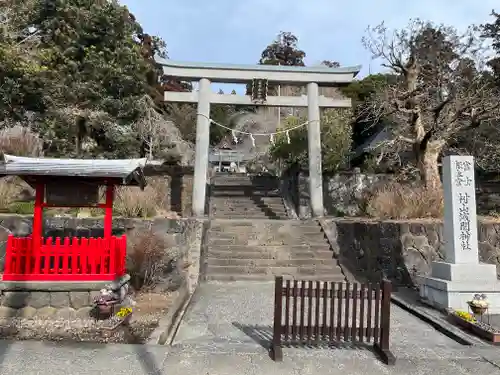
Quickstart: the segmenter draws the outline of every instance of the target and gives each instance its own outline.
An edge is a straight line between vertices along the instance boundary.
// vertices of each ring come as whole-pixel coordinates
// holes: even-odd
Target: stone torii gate
[[[320,119],[320,107],[339,108],[351,107],[351,99],[334,99],[319,95],[319,86],[333,87],[350,83],[360,70],[361,66],[337,68],[321,67],[294,67],[286,66],[183,63],[157,57],[156,62],[162,66],[164,75],[188,81],[199,81],[199,92],[165,92],[165,101],[178,102],[197,103],[196,150],[192,207],[194,216],[204,216],[209,152],[210,103],[236,105],[258,105],[278,107],[308,107],[309,190],[313,216],[323,216],[324,211],[323,206]],[[211,82],[224,83],[245,83],[252,82],[262,89],[254,95],[217,94],[211,90]],[[267,96],[267,82],[279,84],[307,85],[307,96]]]

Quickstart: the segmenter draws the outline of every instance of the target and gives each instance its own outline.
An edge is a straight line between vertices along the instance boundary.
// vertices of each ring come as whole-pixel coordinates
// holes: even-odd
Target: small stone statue
[[[130,284],[129,286],[130,279],[130,275],[126,274],[119,279],[115,281],[105,288],[100,290],[100,294],[94,299],[94,303],[97,310],[98,317],[105,315],[110,315],[116,305],[120,305],[123,307],[130,307],[136,304],[129,295]]]

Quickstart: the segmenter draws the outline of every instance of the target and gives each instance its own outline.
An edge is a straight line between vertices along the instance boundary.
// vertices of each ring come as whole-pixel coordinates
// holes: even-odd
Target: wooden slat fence
[[[366,343],[373,343],[374,349],[386,364],[395,364],[395,358],[389,348],[390,320],[390,300],[392,288],[390,281],[383,281],[379,284],[367,284],[313,281],[293,280],[284,280],[281,276],[275,278],[275,297],[273,339],[270,356],[277,361],[282,361],[282,345],[318,345],[322,343],[328,343],[349,342],[361,344]]]

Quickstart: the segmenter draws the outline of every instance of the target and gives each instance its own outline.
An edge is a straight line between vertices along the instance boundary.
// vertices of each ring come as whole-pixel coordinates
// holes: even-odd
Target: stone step
[[[237,191],[217,191],[212,190],[210,193],[210,201],[213,201],[215,199],[232,199],[239,200],[262,199],[283,199],[283,194],[279,192],[267,191],[257,191],[253,189],[250,191],[245,191],[241,190]]]
[[[299,239],[289,238],[285,240],[292,242],[294,240],[301,243],[291,244],[272,244],[268,243],[264,244],[256,244],[251,242],[259,242],[260,240],[279,242],[283,239],[275,240],[263,238],[259,239],[245,238],[245,240],[251,244],[244,243],[240,244],[228,243],[224,244],[223,242],[227,242],[237,240],[244,236],[229,238],[215,238],[209,236],[207,242],[208,248],[219,249],[223,251],[253,251],[257,252],[268,251],[280,251],[311,250],[311,249],[319,251],[331,251],[330,245],[327,241],[319,242],[320,241],[314,242],[304,243]]]
[[[279,196],[256,196],[252,195],[248,194],[250,195],[240,196],[236,196],[232,198],[218,197],[211,197],[211,201],[224,200],[231,200],[235,202],[241,201],[242,202],[254,202],[255,200],[270,201],[281,201],[283,197]]]
[[[223,186],[225,187],[214,187],[212,186],[209,191],[211,197],[229,195],[229,196],[233,195],[236,197],[254,197],[258,196],[262,197],[266,196],[271,197],[282,197],[283,195],[279,190],[275,189],[264,189],[252,186],[246,187],[242,186],[232,187]]]
[[[222,246],[208,246],[208,255],[210,256],[228,259],[257,259],[261,258],[286,259],[308,259],[312,258],[325,259],[332,259],[334,255],[329,246],[326,244],[322,246],[313,247],[303,246],[240,246],[236,245]]]
[[[322,242],[310,245],[306,244],[290,245],[251,245],[243,244],[245,245],[225,244],[208,244],[207,248],[219,251],[254,253],[268,253],[270,252],[278,254],[282,253],[283,254],[292,253],[297,251],[301,252],[308,251],[313,251],[317,252],[326,251],[333,255],[333,253],[328,242]]]
[[[263,220],[267,219],[271,219],[278,220],[286,219],[287,217],[286,213],[275,213],[271,212],[267,213],[261,212],[255,212],[247,211],[246,213],[221,211],[222,212],[212,212],[210,216],[217,218],[223,218],[234,219],[236,220],[242,218],[263,219]]]
[[[247,217],[258,217],[262,218],[269,217],[282,217],[286,219],[287,215],[286,211],[273,211],[245,210],[246,211],[238,210],[233,211],[229,210],[218,210],[216,209],[211,211],[212,216],[222,217],[227,216],[228,218]]]
[[[222,187],[231,189],[237,187],[241,188],[242,187],[260,189],[267,190],[278,189],[280,184],[271,182],[254,182],[246,180],[240,179],[242,180],[219,180],[211,181],[210,184],[211,188],[218,188]]]
[[[250,241],[256,241],[260,240],[271,241],[277,241],[294,240],[299,241],[302,245],[303,241],[306,245],[313,244],[327,244],[328,242],[320,233],[304,235],[299,232],[287,234],[280,232],[271,232],[263,228],[260,232],[256,232],[245,229],[233,228],[235,229],[222,232],[208,230],[208,234],[211,235],[207,238],[214,240],[235,240],[240,239],[243,237]]]
[[[331,268],[335,272],[341,273],[340,267],[335,259],[318,259],[314,258],[304,259],[241,259],[226,259],[215,257],[209,257],[207,261],[208,266],[226,266],[249,267],[313,267],[317,266],[321,267],[323,266]]]
[[[261,207],[255,206],[239,207],[235,207],[228,205],[212,205],[211,208],[212,212],[231,213],[239,213],[244,214],[253,212],[258,213],[266,214],[268,213],[272,214],[273,212],[276,214],[280,214],[286,213],[286,209],[283,207],[275,208],[277,207]]]
[[[326,275],[328,274],[310,275],[297,274],[293,275],[283,274],[279,273],[275,274],[260,274],[224,273],[218,274],[214,273],[210,273],[205,276],[206,281],[269,281],[274,280],[276,276],[282,276],[286,279],[309,280],[327,281],[334,282],[345,282],[346,280],[344,275],[342,274]]]
[[[261,234],[254,234],[250,235],[243,233],[227,236],[212,235],[209,231],[208,240],[208,245],[241,245],[264,246],[279,246],[292,245],[319,246],[329,245],[327,241],[320,239],[314,240],[302,237],[280,236],[272,235],[264,236]]]
[[[265,236],[261,234],[255,234],[250,235],[245,233],[233,233],[235,234],[224,233],[224,235],[214,235],[208,232],[208,237],[207,244],[212,247],[219,246],[235,246],[248,247],[248,246],[257,248],[262,247],[279,247],[285,249],[285,248],[296,247],[301,248],[330,249],[330,243],[327,241],[321,238],[314,240],[301,237],[277,237]]]
[[[267,182],[263,181],[257,182],[253,182],[246,180],[219,181],[210,181],[210,187],[220,189],[226,188],[233,189],[237,187],[253,188],[257,188],[267,190],[280,189],[280,183],[274,182]]]
[[[251,217],[264,217],[270,215],[273,217],[277,216],[282,215],[284,216],[284,220],[287,219],[285,210],[276,212],[269,210],[262,210],[256,207],[251,209],[241,210],[232,210],[229,208],[224,208],[226,209],[220,208],[221,209],[214,207],[210,213],[213,214],[228,215],[233,217],[236,216],[241,216],[241,220],[246,218],[251,219]]]
[[[296,227],[283,227],[273,230],[265,227],[256,229],[252,227],[236,227],[228,227],[223,229],[219,228],[210,228],[209,232],[215,237],[222,239],[234,238],[239,237],[242,235],[248,236],[251,238],[261,238],[264,236],[275,238],[283,238],[287,237],[292,238],[303,239],[315,242],[328,242],[323,232],[305,232]]]
[[[307,276],[328,275],[332,276],[340,274],[340,267],[333,267],[329,265],[312,265],[296,267],[297,266],[290,267],[282,266],[284,267],[275,266],[254,266],[250,265],[240,266],[221,266],[207,265],[207,274],[222,274],[226,273],[233,274],[249,274],[272,275],[309,275]]]
[[[246,231],[240,231],[236,230],[233,232],[215,232],[208,231],[208,244],[213,244],[216,242],[221,242],[217,245],[224,245],[224,242],[233,241],[246,241],[243,243],[233,243],[233,245],[258,246],[283,246],[303,246],[307,247],[316,246],[330,246],[329,242],[322,237],[318,238],[308,238],[304,236],[296,235],[287,236],[285,235],[274,233],[265,233],[263,228],[263,233],[249,233]],[[277,242],[273,245],[269,245],[268,242]],[[267,242],[263,245],[255,242]],[[280,243],[284,241],[287,243]]]
[[[219,198],[211,198],[209,202],[213,204],[216,203],[228,203],[235,206],[250,205],[283,205],[283,201],[281,197],[263,198],[232,198],[221,197]]]
[[[261,231],[264,224],[267,230],[278,230],[283,227],[290,228],[294,230],[301,230],[301,232],[306,232],[310,233],[317,232],[321,232],[321,228],[315,221],[303,221],[286,219],[278,222],[276,221],[271,221],[267,223],[262,221],[254,222],[251,220],[232,220],[216,219],[211,222],[210,228],[214,231],[219,231],[224,232],[236,228],[252,228]]]
[[[284,260],[290,259],[293,260],[304,260],[308,259],[316,261],[326,261],[328,262],[333,261],[336,265],[337,260],[334,258],[334,254],[329,250],[320,251],[318,250],[312,251],[308,250],[302,251],[295,251],[291,253],[285,253],[277,254],[273,252],[233,252],[221,251],[214,249],[210,249],[208,252],[208,259],[225,259],[227,260],[232,259],[237,260],[239,259],[247,261],[259,259]]]
[[[313,242],[300,239],[290,238],[281,239],[277,240],[273,239],[251,239],[245,238],[243,236],[232,239],[226,238],[225,239],[209,238],[207,242],[210,247],[227,246],[231,245],[258,246],[260,247],[265,246],[306,246],[312,248],[317,248],[329,246],[326,242]]]
[[[259,196],[263,193],[282,193],[278,187],[274,186],[248,185],[250,184],[237,184],[235,185],[210,185],[209,189],[210,193],[221,192],[233,193],[238,195],[244,192],[250,196],[258,194]]]
[[[213,214],[210,216],[216,219],[231,219],[238,220],[242,219],[257,220],[286,220],[287,216],[283,215],[279,216],[269,216],[262,213],[263,214],[241,214],[239,215],[235,213],[218,213],[220,214],[215,213],[217,214]]]
[[[257,182],[279,182],[279,178],[272,176],[257,176],[237,175],[216,175],[211,177],[210,181],[212,182],[217,181],[238,181],[243,180]]]
[[[269,175],[265,176],[250,175],[243,173],[234,173],[230,174],[224,173],[216,173],[210,178],[213,180],[225,180],[242,179],[246,179],[254,181],[265,181],[267,180],[274,181],[278,180],[278,177]]]
[[[211,202],[211,208],[216,208],[220,210],[224,209],[239,210],[280,210],[285,210],[285,206],[281,203],[277,203],[269,204],[252,202],[244,203],[236,203],[228,201],[230,202]]]
[[[257,191],[253,190],[251,192],[239,191],[225,191],[219,190],[221,191],[211,191],[210,198],[211,200],[215,198],[229,198],[256,197],[260,198],[264,197],[273,198],[281,198],[282,194],[279,192]]]
[[[211,204],[211,206],[210,206],[212,210],[219,210],[217,211],[222,212],[225,210],[233,212],[237,212],[238,210],[242,212],[254,211],[257,212],[263,212],[263,210],[267,210],[276,209],[277,211],[284,210],[286,209],[283,205],[280,207],[272,207],[272,208],[264,206],[252,205],[237,207],[235,207],[228,203],[226,204],[220,203],[218,204]]]
[[[287,214],[285,210],[280,211],[266,210],[253,209],[241,210],[219,209],[214,208],[210,213],[214,216],[227,216],[230,218],[235,218],[239,216],[243,218],[250,217],[259,217],[264,218],[268,216],[273,217],[280,216],[285,219],[287,218]]]

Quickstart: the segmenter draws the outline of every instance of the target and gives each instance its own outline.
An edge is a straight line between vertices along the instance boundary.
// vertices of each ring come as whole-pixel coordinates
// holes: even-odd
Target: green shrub
[[[11,213],[23,215],[29,215],[33,214],[34,210],[34,202],[12,202],[8,207],[8,211]]]

